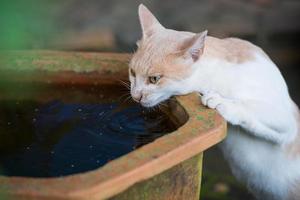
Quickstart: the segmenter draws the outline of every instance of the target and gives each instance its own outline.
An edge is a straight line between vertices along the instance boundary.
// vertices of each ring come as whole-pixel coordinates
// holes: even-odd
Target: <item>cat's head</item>
[[[138,13],[143,34],[142,39],[137,42],[138,48],[131,60],[129,66],[129,76],[131,84],[131,94],[133,99],[146,107],[151,107],[169,98],[170,96],[184,94],[191,92],[187,83],[189,78],[195,69],[193,69],[193,64],[200,59],[204,49],[204,42],[207,32],[207,31],[197,34],[173,30],[164,28],[153,15],[144,5],[140,5]]]

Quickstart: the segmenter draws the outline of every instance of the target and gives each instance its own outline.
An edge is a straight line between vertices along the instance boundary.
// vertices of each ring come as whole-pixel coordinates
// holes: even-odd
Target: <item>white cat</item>
[[[145,6],[139,5],[139,16],[144,37],[138,42],[138,49],[131,60],[129,70],[131,85],[131,96],[138,102],[147,107],[153,106],[173,95],[180,95],[195,92],[199,92],[203,104],[218,111],[229,123],[228,136],[221,145],[225,157],[228,161],[234,175],[246,184],[251,192],[259,199],[300,200],[300,120],[298,108],[290,98],[286,84],[278,68],[260,48],[246,41],[235,38],[220,39],[208,36],[206,31],[199,34],[165,29]]]

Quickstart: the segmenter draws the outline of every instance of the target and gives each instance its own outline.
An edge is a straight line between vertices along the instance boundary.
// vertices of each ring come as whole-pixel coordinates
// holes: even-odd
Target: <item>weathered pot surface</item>
[[[172,112],[177,113],[178,120],[183,120],[184,116],[188,116],[187,122],[177,130],[171,133],[157,139],[153,142],[146,145],[106,164],[98,169],[82,173],[62,177],[46,178],[8,177],[0,176],[0,194],[2,191],[2,197],[21,199],[104,199],[112,197],[128,188],[134,184],[154,176],[202,152],[213,145],[219,142],[225,137],[226,129],[226,124],[222,117],[213,110],[208,109],[201,105],[197,93],[184,96],[176,97],[176,101],[171,101],[170,106]],[[124,54],[56,52],[46,51],[28,51],[24,52],[1,52],[0,70],[3,77],[7,77],[13,73],[18,75],[9,77],[10,80],[16,79],[16,81],[51,81],[51,83],[59,83],[73,81],[80,84],[84,84],[94,82],[101,83],[117,82],[116,78],[121,78],[123,79],[127,77],[127,62],[131,56]]]

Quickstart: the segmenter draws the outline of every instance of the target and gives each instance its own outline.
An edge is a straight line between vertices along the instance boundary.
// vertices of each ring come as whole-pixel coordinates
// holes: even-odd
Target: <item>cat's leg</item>
[[[217,93],[213,92],[207,92],[201,96],[202,103],[210,108],[215,109],[230,123],[234,125],[239,125],[254,135],[276,143],[282,143],[286,142],[293,137],[293,133],[296,128],[292,122],[293,121],[288,113],[285,109],[278,106],[273,106],[267,103],[260,101],[256,100],[252,100],[244,101],[234,100],[223,97]]]

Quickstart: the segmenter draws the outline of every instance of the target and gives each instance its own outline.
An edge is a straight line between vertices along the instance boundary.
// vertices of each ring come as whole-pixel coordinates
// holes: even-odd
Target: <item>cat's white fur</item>
[[[130,76],[132,93],[147,91],[149,96],[159,90],[160,98],[152,99],[142,98],[146,105],[154,105],[174,94],[184,94],[196,91],[199,92],[203,104],[218,111],[229,122],[228,137],[221,143],[221,147],[234,175],[240,180],[244,182],[257,198],[266,200],[270,199],[283,200],[295,200],[299,198],[300,192],[300,151],[293,154],[289,152],[290,145],[300,146],[300,142],[295,144],[296,139],[299,135],[299,110],[290,98],[286,84],[278,68],[261,49],[245,41],[237,39],[229,39],[233,42],[249,45],[249,58],[244,58],[239,62],[210,54],[205,48],[213,48],[205,45],[214,38],[201,36],[204,44],[198,43],[198,48],[204,48],[203,52],[197,51],[197,41],[188,50],[191,54],[200,52],[200,58],[192,62],[191,57],[184,61],[190,63],[189,69],[193,72],[178,81],[169,80],[168,86],[157,87],[140,80],[140,84],[135,82],[135,77]],[[185,32],[181,32],[163,28],[147,9],[141,5],[139,9],[140,18],[144,34],[143,38],[145,41],[148,26],[151,37],[157,37],[157,40],[169,38],[176,38],[181,41],[196,34]],[[141,62],[143,52],[132,59],[131,68]],[[152,59],[148,54],[148,61]],[[154,33],[156,28],[158,32]]]
[[[300,176],[300,156],[293,157],[288,154],[285,147],[287,145],[296,139],[297,129],[298,124],[294,114],[298,109],[293,103],[288,94],[286,85],[280,73],[274,64],[266,57],[257,52],[256,58],[252,61],[241,64],[234,64],[224,68],[224,64],[214,60],[200,60],[195,64],[199,68],[194,75],[202,78],[196,80],[200,87],[194,89],[203,93],[202,102],[212,108],[216,108],[223,117],[230,123],[227,137],[221,145],[224,154],[235,176],[246,183],[247,185],[259,199],[293,199],[289,192],[299,180]],[[210,70],[205,70],[209,66]],[[212,80],[208,77],[214,77]]]

